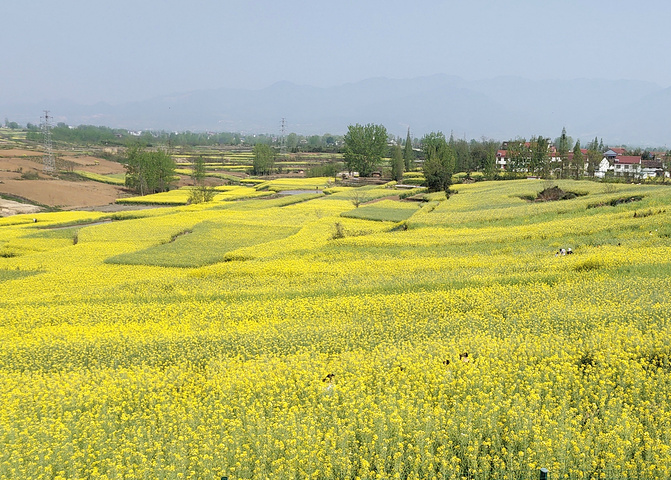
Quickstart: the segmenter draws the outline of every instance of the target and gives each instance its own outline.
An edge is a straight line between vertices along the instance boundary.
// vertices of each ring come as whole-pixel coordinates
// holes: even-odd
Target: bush
[[[192,189],[189,193],[188,204],[195,204],[211,202],[214,198],[217,192],[213,187],[203,186],[199,186]]]
[[[345,231],[344,227],[341,222],[336,222],[334,225],[334,231],[332,234],[331,238],[335,240],[336,239],[340,239],[345,237]]]
[[[37,180],[40,178],[38,173],[34,171],[29,171],[21,173],[21,179],[26,180]]]
[[[336,162],[331,162],[323,164],[314,166],[306,170],[305,176],[309,178],[318,177],[335,177],[336,174],[344,168],[343,164]]]
[[[405,199],[426,191],[426,187],[423,187],[419,188],[414,188],[409,190],[401,191],[398,196],[399,196],[399,199]],[[443,194],[444,197],[444,192],[438,192]]]

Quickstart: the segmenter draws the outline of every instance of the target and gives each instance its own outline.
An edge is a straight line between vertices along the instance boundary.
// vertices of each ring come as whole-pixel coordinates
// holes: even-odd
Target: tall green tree
[[[539,136],[531,139],[530,145],[531,153],[528,171],[533,175],[538,175],[547,178],[549,175],[550,170],[549,143],[549,139]]]
[[[402,180],[405,165],[403,155],[403,151],[399,145],[395,145],[392,150],[391,161],[391,174],[392,180],[397,181],[397,182]]]
[[[290,151],[295,152],[298,147],[299,142],[299,138],[297,134],[292,132],[287,137],[286,141],[286,145],[289,150]]]
[[[127,149],[125,166],[126,172],[126,176],[125,183],[127,187],[142,195],[167,191],[177,180],[175,173],[176,164],[170,155],[164,150],[150,151],[140,145],[133,145]]]
[[[268,175],[272,173],[274,166],[275,155],[272,149],[268,144],[259,143],[254,146],[253,150],[254,158],[253,160],[252,175]]]
[[[557,149],[557,153],[559,157],[559,177],[564,179],[567,175],[568,169],[568,154],[571,147],[571,140],[568,136],[565,127],[562,130],[561,136],[556,140]]]
[[[456,157],[454,151],[448,144],[442,132],[433,132],[424,136],[422,142],[425,155],[423,170],[426,185],[430,191],[442,191],[449,192],[449,188],[452,183],[452,177],[456,163]]]
[[[194,161],[192,165],[192,172],[191,176],[193,180],[195,185],[202,185],[206,176],[206,172],[205,163],[203,158],[200,154]]]
[[[463,139],[454,139],[453,135],[451,135],[448,145],[453,151],[455,155],[455,172],[471,172],[474,168],[473,163],[472,165],[469,145],[467,141]]]
[[[194,187],[190,190],[189,195],[188,204],[194,204],[212,201],[216,194],[216,190],[212,187],[207,186],[205,183],[206,172],[205,163],[202,156],[198,156],[194,161],[192,167],[192,174],[191,176],[194,182]]]
[[[358,124],[348,126],[348,131],[344,137],[344,142],[343,155],[349,172],[358,171],[360,176],[365,177],[370,176],[380,164],[381,160],[387,149],[387,133],[386,129],[383,125],[369,124],[363,125]]]
[[[309,137],[308,138],[308,144],[311,148],[315,148],[321,146],[322,142],[322,140],[321,136],[317,135],[313,135]]]
[[[412,171],[415,167],[415,155],[412,146],[412,141],[409,128],[408,129],[403,153],[403,157],[405,165],[405,171]]]
[[[584,169],[584,158],[581,149],[580,140],[578,139],[573,149],[573,156],[571,160],[570,168],[572,176],[576,179],[578,179],[582,173]]]

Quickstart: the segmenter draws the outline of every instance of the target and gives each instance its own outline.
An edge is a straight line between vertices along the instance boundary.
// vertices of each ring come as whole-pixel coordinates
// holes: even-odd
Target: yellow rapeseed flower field
[[[389,219],[396,208],[405,220],[399,223],[350,218],[354,207],[349,190],[266,199],[231,200],[256,191],[248,187],[225,189],[214,203],[108,214],[99,212],[61,212],[0,218],[0,479],[328,479],[530,479],[544,466],[553,479],[655,479],[671,477],[671,192],[667,186],[621,185],[606,189],[599,183],[560,181],[559,187],[579,193],[575,199],[541,203],[526,200],[546,186],[539,180],[458,184],[449,200],[435,194],[417,208],[389,199],[377,206]],[[319,180],[293,184],[297,190],[324,186]],[[385,197],[387,193],[374,190],[367,199]]]

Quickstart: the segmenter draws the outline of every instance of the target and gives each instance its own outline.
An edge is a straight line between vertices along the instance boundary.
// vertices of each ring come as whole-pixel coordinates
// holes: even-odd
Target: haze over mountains
[[[393,134],[404,136],[408,127],[416,138],[433,131],[453,132],[456,137],[470,139],[484,136],[498,140],[539,135],[556,138],[565,126],[570,137],[589,140],[599,136],[607,143],[657,147],[671,145],[671,123],[668,118],[671,107],[671,88],[663,88],[652,82],[625,80],[529,80],[518,77],[502,77],[473,81],[445,74],[409,79],[375,78],[334,87],[322,88],[279,82],[260,90],[226,89],[201,90],[161,96],[138,102],[86,105],[66,100],[0,105],[0,115],[20,123],[38,123],[43,110],[48,109],[57,121],[72,125],[87,124],[142,130],[236,131],[248,133],[279,133],[281,118],[287,118],[287,131],[302,134],[344,133],[350,123],[382,123]]]

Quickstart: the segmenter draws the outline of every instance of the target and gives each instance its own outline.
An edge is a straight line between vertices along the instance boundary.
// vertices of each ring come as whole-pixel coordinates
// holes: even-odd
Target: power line
[[[283,117],[281,120],[281,129],[280,148],[280,152],[282,155],[286,154],[287,149],[286,142],[286,119]]]

